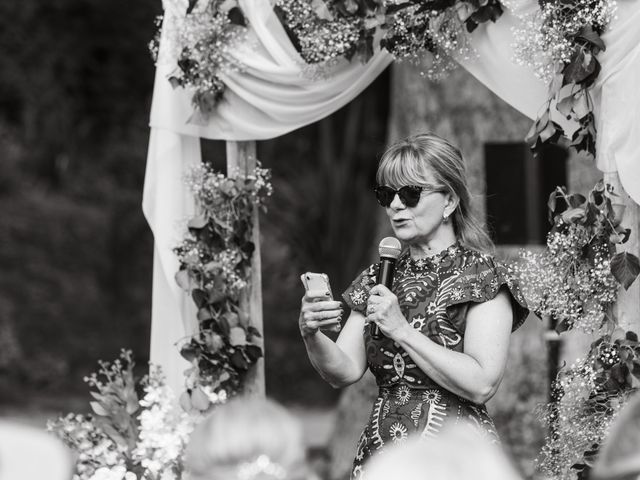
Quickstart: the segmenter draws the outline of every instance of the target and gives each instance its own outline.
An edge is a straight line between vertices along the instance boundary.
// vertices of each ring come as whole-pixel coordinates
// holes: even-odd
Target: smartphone
[[[301,275],[301,280],[303,284],[306,291],[312,291],[320,293],[325,293],[326,298],[323,300],[333,300],[333,297],[329,281],[328,275],[321,273],[307,272]]]
[[[328,274],[320,273],[307,272],[301,275],[301,280],[306,291],[314,291],[314,293],[324,293],[326,297],[316,299],[316,301],[327,300],[333,300],[333,297],[329,281]],[[339,332],[341,329],[341,324],[339,323],[331,327],[324,327],[321,329],[335,332]]]

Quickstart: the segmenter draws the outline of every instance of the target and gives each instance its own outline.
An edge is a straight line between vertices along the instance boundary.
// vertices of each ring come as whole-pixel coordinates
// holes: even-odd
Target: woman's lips
[[[403,218],[399,218],[401,219],[394,219],[392,220],[393,224],[397,226],[401,226],[409,221],[410,220]]]

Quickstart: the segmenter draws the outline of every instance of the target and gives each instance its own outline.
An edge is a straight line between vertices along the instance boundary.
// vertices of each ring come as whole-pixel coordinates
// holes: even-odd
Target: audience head
[[[407,480],[520,480],[521,478],[499,446],[489,443],[475,428],[458,425],[445,430],[435,439],[425,439],[418,436],[411,437],[403,443],[394,446],[380,455],[373,457],[365,467],[366,480],[386,480],[396,478]]]
[[[635,480],[640,478],[640,395],[636,394],[622,410],[612,424],[607,438],[602,446],[591,476],[596,480]]]
[[[8,420],[0,419],[0,480],[71,480],[73,472],[73,457],[71,452],[61,441],[42,429],[18,423]]]
[[[270,400],[253,398],[236,398],[225,404],[216,406],[210,415],[197,426],[192,435],[185,456],[185,465],[191,480],[302,480],[308,478],[305,448],[301,428],[297,420],[281,406]]]

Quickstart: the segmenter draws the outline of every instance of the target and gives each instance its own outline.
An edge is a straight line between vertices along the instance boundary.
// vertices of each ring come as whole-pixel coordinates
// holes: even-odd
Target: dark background
[[[82,377],[95,370],[99,359],[114,360],[122,347],[133,350],[141,375],[147,366],[149,347],[153,239],[141,210],[154,66],[146,47],[155,30],[154,18],[161,13],[161,1],[25,0],[18,2],[0,2],[0,202],[0,405],[68,406],[70,397],[88,398]],[[370,191],[377,159],[385,144],[389,82],[388,74],[383,74],[369,89],[347,107],[323,121],[277,139],[258,143],[259,159],[273,170],[275,192],[267,215],[261,218],[267,392],[284,403],[324,406],[334,403],[338,393],[322,382],[310,366],[297,330],[297,313],[302,290],[298,277],[302,271],[326,271],[332,280],[334,293],[339,294],[368,262],[376,224],[376,204]],[[205,159],[224,166],[224,142],[204,142]]]

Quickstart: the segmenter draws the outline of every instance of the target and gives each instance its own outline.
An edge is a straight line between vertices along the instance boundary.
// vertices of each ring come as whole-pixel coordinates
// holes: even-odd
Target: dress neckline
[[[421,268],[421,267],[437,265],[441,263],[445,259],[457,255],[462,249],[461,243],[457,240],[455,242],[442,250],[432,255],[422,257],[415,259],[411,256],[409,248],[406,249],[402,258],[403,262],[411,266]]]

